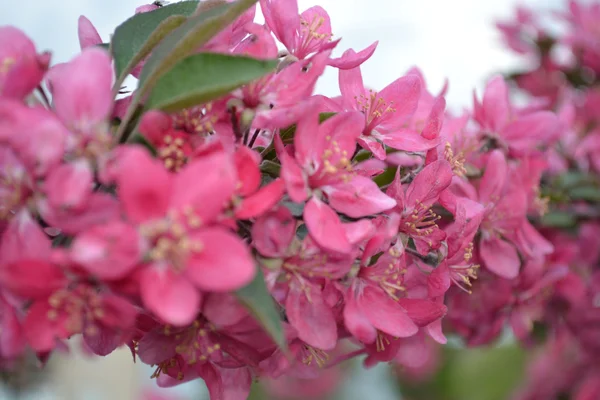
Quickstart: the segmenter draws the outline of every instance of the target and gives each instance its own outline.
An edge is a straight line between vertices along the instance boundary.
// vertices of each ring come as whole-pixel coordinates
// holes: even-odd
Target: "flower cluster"
[[[552,93],[547,99],[522,106],[510,102],[508,85],[502,77],[494,77],[469,109],[458,116],[446,111],[445,90],[432,94],[416,67],[378,91],[365,86],[359,67],[372,56],[378,43],[358,52],[348,48],[338,59],[331,52],[341,43],[333,34],[328,14],[319,5],[300,12],[296,0],[260,0],[265,25],[256,23],[254,1],[158,3],[138,8],[133,19],[172,18],[140,43],[184,43],[183,28],[228,17],[245,2],[249,5],[200,45],[188,49],[186,62],[198,55],[214,55],[231,60],[278,61],[273,69],[247,82],[226,70],[208,66],[191,71],[191,76],[214,75],[212,91],[189,97],[184,68],[167,65],[183,75],[169,87],[180,92],[161,103],[159,86],[147,89],[161,49],[140,56],[127,72],[140,79],[135,93],[121,92],[122,54],[117,31],[107,49],[91,22],[82,16],[79,21],[80,54],[69,62],[50,66],[50,54],[38,52],[29,38],[15,27],[0,27],[0,360],[6,367],[26,351],[34,351],[42,361],[78,333],[92,352],[103,357],[122,345],[130,346],[133,359],[156,367],[153,376],[162,387],[200,378],[206,382],[212,399],[246,399],[254,378],[308,379],[333,374],[332,366],[361,355],[366,366],[393,361],[414,369],[428,362],[431,343],[446,343],[441,321],[470,345],[491,343],[508,323],[519,339],[529,339],[535,321],[564,326],[590,351],[599,347],[597,330],[589,328],[590,304],[598,304],[598,254],[583,258],[580,248],[597,250],[598,224],[582,225],[582,240],[566,237],[566,232],[537,228],[552,199],[542,186],[545,169],[560,175],[577,161],[594,171],[595,133],[591,130],[593,91],[579,109],[571,98],[579,93],[548,90],[548,79],[526,78],[532,93]],[[593,20],[588,31],[580,23],[567,41],[591,70],[596,56]],[[331,98],[314,94],[315,84],[326,68],[338,69],[341,96]],[[520,51],[531,52],[521,37],[530,14],[521,12],[518,23],[502,27],[510,43]],[[586,216],[593,211],[586,201],[561,203]],[[571,19],[589,17],[573,3]],[[553,63],[543,62],[539,73],[552,74]],[[186,16],[181,11],[186,4],[194,7]]]

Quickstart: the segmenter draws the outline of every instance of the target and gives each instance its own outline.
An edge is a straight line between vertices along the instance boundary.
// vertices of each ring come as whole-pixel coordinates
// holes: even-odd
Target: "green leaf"
[[[267,160],[265,160],[261,163],[260,168],[261,172],[265,173],[275,178],[279,177],[281,169],[281,165],[273,161]]]
[[[238,298],[282,350],[287,351],[287,343],[284,334],[281,322],[281,318],[277,307],[266,286],[263,273],[259,268],[254,280],[250,284],[236,292]]]
[[[191,53],[200,48],[212,38],[254,4],[258,0],[237,0],[236,2],[216,5],[200,9],[163,39],[154,49],[146,61],[139,78],[138,88],[123,122],[127,123],[131,116],[132,110],[149,91],[158,79],[162,75]],[[119,142],[125,142],[127,137],[121,127],[116,134]]]
[[[115,62],[117,81],[115,87],[119,87],[129,72],[170,32],[185,21],[187,16],[191,15],[198,7],[199,1],[184,1],[165,6],[151,12],[141,13],[135,15],[116,28],[112,41],[112,52]]]
[[[145,105],[147,109],[160,109],[168,112],[172,112],[209,101],[222,96],[241,86],[250,82],[274,70],[277,66],[278,60],[260,60],[248,57],[211,53],[200,53],[188,57],[181,61],[165,74],[161,76],[152,90]]]
[[[575,216],[570,213],[562,211],[552,211],[547,213],[542,217],[540,221],[542,225],[547,227],[564,228],[568,228],[573,227],[577,224],[577,220]]]
[[[590,202],[600,202],[600,188],[593,186],[583,186],[581,187],[576,187],[570,190],[569,193],[570,198],[574,200],[582,200]]]
[[[233,3],[221,4],[190,17],[180,26],[171,32],[155,49],[145,64],[141,74],[138,86],[139,90],[138,99],[149,90],[159,77],[188,55],[202,46],[254,4],[258,0],[239,0]]]
[[[287,208],[291,213],[294,217],[302,217],[305,206],[305,203],[297,203],[290,201],[282,201],[281,204]]]

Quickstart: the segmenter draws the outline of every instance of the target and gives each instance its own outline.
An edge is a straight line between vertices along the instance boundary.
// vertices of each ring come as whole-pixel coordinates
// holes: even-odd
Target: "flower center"
[[[95,320],[102,319],[105,315],[105,311],[102,305],[102,301],[95,289],[84,285],[81,285],[71,291],[67,290],[60,290],[54,293],[49,297],[48,302],[51,308],[47,313],[47,318],[51,321],[56,321],[62,313],[67,316],[65,327],[71,334],[81,333],[85,328],[85,333],[89,335],[94,335],[98,333],[98,328],[93,324]]]
[[[324,43],[332,40],[332,33],[320,32],[319,31],[325,22],[324,17],[314,16],[310,22],[302,18],[300,22],[301,26],[300,33],[301,42],[297,49],[300,54],[296,54],[298,58],[302,59],[307,55],[319,49]]]
[[[213,103],[207,103],[207,105],[185,109],[173,117],[174,127],[176,129],[184,131],[191,134],[210,134],[214,129],[214,125],[218,120],[218,114],[213,112]]]
[[[388,113],[396,113],[393,100],[388,103],[385,99],[378,97],[378,92],[369,89],[369,93],[366,97],[363,93],[359,96],[355,96],[355,100],[360,110],[365,114],[367,123],[367,131],[370,132],[378,122],[381,117]]]
[[[405,224],[404,224],[411,234],[418,236],[427,236],[433,233],[438,228],[437,221],[442,217],[438,215],[429,207],[417,200],[416,205],[410,214],[406,218]]]
[[[198,228],[201,224],[201,219],[195,214],[191,208],[185,208],[181,214],[174,210],[169,212],[166,218],[143,225],[140,229],[140,233],[151,243],[151,248],[148,254],[149,259],[156,263],[164,262],[168,263],[175,272],[182,272],[185,268],[187,260],[191,253],[198,253],[202,251],[203,247],[203,243],[189,237],[187,228]]]
[[[10,70],[12,66],[16,63],[16,59],[12,57],[5,57],[0,64],[0,75],[6,75]]]
[[[187,157],[184,151],[184,147],[185,143],[184,139],[180,137],[174,138],[170,135],[166,135],[163,139],[164,145],[159,148],[158,155],[164,162],[165,168],[173,172],[177,172],[187,163]]]
[[[328,353],[322,350],[314,348],[314,347],[304,344],[302,350],[302,361],[304,365],[310,366],[314,361],[319,368],[323,368],[326,364],[329,359]]]
[[[464,153],[461,151],[456,155],[454,155],[450,142],[446,142],[444,152],[444,156],[451,166],[453,171],[457,176],[464,177],[466,173],[465,163],[466,161]]]

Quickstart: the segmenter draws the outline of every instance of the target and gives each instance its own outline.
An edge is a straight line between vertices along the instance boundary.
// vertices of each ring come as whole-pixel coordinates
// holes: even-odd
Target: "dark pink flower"
[[[46,52],[41,54],[37,53],[33,42],[20,30],[12,26],[4,26],[0,28],[0,97],[8,97],[21,100],[33,91],[40,83],[50,64],[50,53]]]

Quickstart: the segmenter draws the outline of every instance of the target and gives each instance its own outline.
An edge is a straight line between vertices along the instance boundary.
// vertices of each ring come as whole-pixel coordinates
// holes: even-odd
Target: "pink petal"
[[[94,46],[102,43],[102,40],[98,32],[94,26],[89,19],[88,19],[83,15],[79,17],[78,24],[78,34],[80,46],[82,50],[88,47]]]
[[[49,75],[52,82],[53,98],[55,109],[60,118],[70,126],[87,131],[93,129],[93,125],[105,121],[110,115],[113,104],[112,86],[113,82],[113,71],[111,58],[106,51],[97,47],[91,47],[83,50],[83,52],[72,61],[56,71],[50,70]]]
[[[486,120],[484,126],[488,127],[494,131],[499,132],[510,118],[511,111],[508,94],[508,88],[502,76],[497,76],[491,80],[486,87],[482,103],[483,111],[485,114]],[[477,121],[481,124],[483,121]]]
[[[325,135],[321,134],[318,116],[313,112],[308,112],[305,116],[298,121],[294,137],[294,147],[296,160],[305,169],[312,164],[316,162],[320,162],[323,153],[327,145]]]
[[[166,265],[157,267],[148,266],[141,276],[140,286],[141,292],[141,296],[145,306],[164,322],[178,326],[184,326],[191,323],[196,318],[199,311],[201,299],[200,293],[187,279],[185,275],[180,275],[175,273],[169,269],[161,270],[157,268],[170,268]]]
[[[377,335],[377,331],[366,316],[366,315],[362,313],[358,306],[357,302],[352,293],[346,296],[346,300],[343,313],[345,325],[349,332],[357,339],[364,343],[369,344],[375,342]]]
[[[199,288],[207,291],[224,292],[238,289],[250,283],[256,273],[256,267],[249,250],[237,236],[223,229],[217,228],[208,228],[195,233],[191,239],[202,244],[202,250],[192,255],[188,263],[185,275]]]
[[[418,332],[418,328],[401,306],[380,289],[366,286],[357,300],[359,309],[371,322],[376,328],[386,333],[395,337],[410,337]]]
[[[446,100],[442,97],[438,97],[434,102],[431,110],[426,122],[425,126],[422,131],[422,136],[427,139],[434,139],[438,137],[443,123]]]
[[[381,123],[388,129],[400,128],[398,123],[402,123],[412,116],[416,110],[419,102],[421,91],[421,81],[419,77],[414,75],[407,75],[396,80],[390,84],[378,93],[378,97],[384,99],[386,103],[396,110],[392,113],[386,113],[381,119]]]
[[[286,150],[277,151],[281,164],[281,176],[286,186],[287,193],[292,200],[293,201],[299,203],[304,201],[309,195],[309,190],[307,186],[307,182],[302,169],[297,163],[296,160],[289,155]],[[275,137],[275,141],[282,141],[277,137]]]
[[[499,276],[507,279],[511,279],[518,276],[521,262],[514,246],[507,242],[497,237],[493,237],[486,240],[480,240],[480,255],[487,269]]]
[[[400,150],[417,152],[426,151],[436,147],[440,143],[439,138],[429,139],[426,138],[419,133],[412,130],[403,128],[403,129],[396,130],[386,133],[379,133],[377,136],[383,143],[392,148]]]
[[[479,189],[479,198],[482,203],[485,204],[492,202],[497,202],[503,194],[508,171],[507,163],[503,153],[499,150],[494,150],[488,158],[484,174],[480,182]]]
[[[29,345],[33,349],[38,352],[47,352],[53,350],[57,343],[57,336],[54,328],[48,318],[48,313],[51,308],[47,301],[36,301],[31,305],[23,322],[23,333]]]
[[[45,191],[47,195],[49,204],[53,207],[68,209],[72,208],[79,209],[85,204],[91,194],[93,187],[93,174],[88,161],[84,159],[80,159],[73,162],[63,164],[56,168],[54,168],[48,176],[45,183]]]
[[[160,161],[153,159],[147,151],[141,148],[131,147],[122,156],[119,166],[120,173],[117,179],[119,197],[125,212],[130,220],[134,222],[142,222],[163,217],[166,213],[168,207],[173,184],[171,176]]]
[[[408,315],[419,327],[423,327],[439,319],[445,315],[447,311],[446,306],[441,303],[425,299],[420,299],[400,298],[399,303],[406,311]]]
[[[295,38],[300,27],[300,20],[298,6],[296,0],[260,0],[261,9],[265,18],[265,22],[278,40],[288,49],[293,49],[295,44]]]
[[[378,41],[376,41],[366,48],[357,53],[351,49],[346,50],[340,58],[330,59],[329,63],[328,65],[336,68],[343,69],[352,69],[357,67],[363,63],[371,57],[375,51],[378,45]]]
[[[38,202],[38,210],[46,222],[54,227],[59,229],[68,234],[76,234],[94,225],[103,223],[108,220],[113,220],[119,217],[120,213],[119,207],[119,203],[115,197],[107,193],[95,192],[90,197],[83,210],[65,210],[58,208],[53,208],[43,201]]]
[[[359,221],[348,223],[343,224],[344,228],[346,231],[346,235],[351,244],[355,245],[363,242],[371,238],[375,233],[376,229],[370,219],[364,219]]]
[[[263,255],[267,257],[276,257],[284,255],[295,236],[296,226],[296,222],[290,211],[286,207],[280,206],[261,217],[252,225],[252,235],[254,247]]]
[[[138,354],[141,361],[147,364],[158,364],[175,356],[176,352],[177,342],[171,337],[164,334],[164,330],[159,328],[146,333],[144,335],[139,341],[138,350]]]
[[[259,165],[261,158],[257,152],[245,146],[240,146],[235,153],[235,165],[237,173],[239,185],[237,192],[239,195],[245,197],[255,192],[259,188],[261,181],[261,175]]]
[[[304,210],[304,219],[311,237],[324,249],[340,253],[349,253],[352,247],[347,238],[343,227],[337,214],[328,206],[313,196],[307,203]]]
[[[430,324],[425,328],[430,337],[434,339],[437,343],[441,344],[445,344],[447,343],[447,339],[442,330],[442,319],[438,319]]]
[[[142,251],[140,238],[137,231],[131,225],[116,221],[111,221],[106,224],[99,225],[83,232],[76,237],[70,249],[71,258],[91,274],[104,280],[118,279],[125,278],[141,260]]]
[[[171,201],[169,205],[172,209],[183,210],[189,207],[201,218],[202,222],[209,222],[215,220],[219,214],[231,199],[235,190],[237,179],[233,162],[229,156],[222,152],[218,152],[194,160],[181,170],[175,177],[173,185]]]
[[[261,215],[265,212],[273,208],[282,198],[285,192],[285,185],[282,179],[276,179],[276,180],[263,187],[254,194],[244,199],[239,207],[235,211],[235,215],[237,219],[248,219],[257,217]]]
[[[374,181],[368,178],[356,174],[349,182],[343,182],[335,185],[322,187],[322,190],[327,194],[327,198],[330,205],[335,210],[353,218],[359,218],[380,213],[396,206],[396,201],[382,192]]]
[[[25,259],[20,261],[14,262],[3,266],[0,270],[0,281],[2,288],[9,290],[13,294],[26,299],[46,299],[54,292],[65,287],[68,282],[63,272],[59,267],[45,260]]]
[[[22,209],[17,215],[14,215],[2,233],[0,244],[0,264],[6,264],[24,259],[34,259],[46,260],[50,258],[51,252],[51,242],[38,223],[26,209]]]
[[[340,69],[339,74],[339,85],[342,96],[345,109],[351,109],[360,110],[356,100],[359,99],[364,95],[365,90],[361,72],[359,67],[352,69],[344,70]]]
[[[320,125],[319,130],[320,138],[328,142],[326,147],[333,151],[333,155],[329,161],[334,165],[336,160],[340,158],[351,158],[356,148],[356,144],[357,140],[361,135],[363,129],[364,117],[362,113],[355,111],[341,112],[328,119]],[[319,154],[321,161],[323,156]]]
[[[223,387],[223,395],[221,398],[224,400],[245,400],[249,398],[251,386],[253,379],[249,368],[245,367],[239,368],[222,368],[216,367],[219,373]],[[213,397],[212,394],[210,399],[219,400],[219,397]]]
[[[430,207],[436,202],[440,195],[440,193],[448,187],[452,181],[453,172],[447,161],[443,160],[438,160],[428,165],[420,172],[417,175],[406,191],[406,204],[412,206],[419,203],[426,207]]]
[[[324,303],[322,295],[321,289],[315,285],[307,285],[303,288],[291,288],[286,299],[286,314],[291,324],[297,329],[299,338],[314,347],[323,350],[331,350],[337,345],[337,326],[331,309]]]
[[[524,151],[529,150],[533,150],[540,145],[547,145],[557,138],[561,131],[560,121],[554,113],[547,111],[539,111],[520,117],[508,125],[501,133],[502,138],[506,140],[511,148]]]

